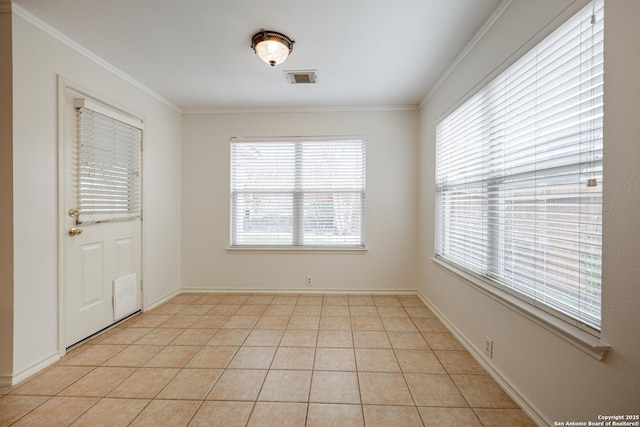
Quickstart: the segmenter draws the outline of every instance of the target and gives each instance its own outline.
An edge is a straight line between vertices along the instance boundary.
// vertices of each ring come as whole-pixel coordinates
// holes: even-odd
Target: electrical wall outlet
[[[493,340],[488,336],[486,335],[484,336],[485,340],[485,353],[490,357],[488,358],[492,358],[493,350]]]
[[[306,286],[312,286],[312,277],[310,275],[306,275]]]

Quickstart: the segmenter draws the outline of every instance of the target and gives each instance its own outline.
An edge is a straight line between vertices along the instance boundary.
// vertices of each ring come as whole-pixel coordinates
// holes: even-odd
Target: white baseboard
[[[1,376],[0,377],[0,387],[9,387],[13,385],[12,382],[12,376],[8,376],[5,375]]]
[[[169,300],[174,297],[182,293],[183,293],[183,291],[179,289],[166,295],[148,304],[145,304],[143,311],[148,311],[153,309],[161,305]]]
[[[545,427],[550,425],[540,414],[485,356],[481,349],[476,348],[424,295],[418,290],[416,293],[423,303],[435,314],[470,353],[473,357],[489,374],[538,426]]]
[[[11,386],[15,385],[28,378],[40,371],[56,362],[60,359],[60,355],[57,352],[51,355],[33,365],[10,377],[5,376],[0,378],[0,381],[7,381],[9,384],[0,384],[1,385],[7,385]]]
[[[348,289],[344,290],[326,289],[317,288],[279,289],[249,288],[216,289],[208,288],[182,288],[179,293],[245,293],[284,294],[329,294],[344,295],[348,294],[353,295],[363,294],[370,295],[416,295],[416,290],[403,289],[393,290],[360,290]]]

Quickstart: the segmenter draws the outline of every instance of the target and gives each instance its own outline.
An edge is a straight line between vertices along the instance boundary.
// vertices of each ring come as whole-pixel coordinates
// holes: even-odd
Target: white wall
[[[375,112],[329,112],[183,115],[183,197],[182,286],[189,289],[322,290],[400,290],[415,289],[417,236],[415,231],[417,204],[417,111],[379,111]],[[225,250],[229,245],[229,139],[234,136],[296,136],[330,135],[361,135],[367,138],[366,237],[367,254],[332,254],[230,253]],[[304,284],[306,273],[313,276],[313,288],[306,288]]]
[[[598,421],[598,415],[638,414],[640,410],[640,290],[638,282],[640,275],[640,192],[637,185],[640,180],[640,147],[638,143],[640,108],[640,61],[640,26],[640,2],[633,0],[605,0],[605,142],[603,240],[603,310],[601,339],[612,346],[604,361],[597,360],[474,289],[455,276],[436,266],[430,259],[434,252],[434,146],[436,121],[504,61],[513,62],[509,57],[523,45],[531,46],[581,7],[586,1],[550,0],[515,0],[502,16],[427,102],[421,113],[420,124],[420,263],[421,269],[419,290],[481,355],[485,333],[494,339],[494,357],[488,362],[528,403],[550,425],[555,421]]]
[[[58,214],[58,131],[57,126],[58,114],[57,75],[143,115],[146,123],[143,171],[144,186],[143,257],[143,275],[146,303],[148,304],[180,289],[180,113],[142,91],[30,23],[13,12],[13,131],[14,198],[13,203],[14,225],[14,309],[13,376],[19,376],[56,356],[58,347]]]

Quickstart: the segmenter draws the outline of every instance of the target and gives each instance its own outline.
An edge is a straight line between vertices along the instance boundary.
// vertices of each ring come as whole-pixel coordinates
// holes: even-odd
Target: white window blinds
[[[77,109],[78,137],[78,173],[77,177],[78,205],[78,223],[90,224],[108,221],[126,220],[140,217],[141,209],[141,151],[142,123],[85,99],[76,99],[74,103]]]
[[[364,247],[365,157],[365,141],[361,139],[269,139],[253,140],[235,137],[231,142],[231,246],[307,246],[330,247]]]
[[[436,170],[436,256],[490,279],[492,284],[592,333],[600,330],[601,272],[603,118],[603,3],[598,1],[585,8],[437,125]]]

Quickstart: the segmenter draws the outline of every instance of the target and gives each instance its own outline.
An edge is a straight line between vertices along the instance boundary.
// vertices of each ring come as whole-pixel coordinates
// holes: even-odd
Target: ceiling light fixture
[[[252,44],[251,46],[256,54],[265,62],[273,66],[283,63],[291,52],[293,48],[294,41],[287,36],[278,32],[267,30],[261,30],[252,37]]]

